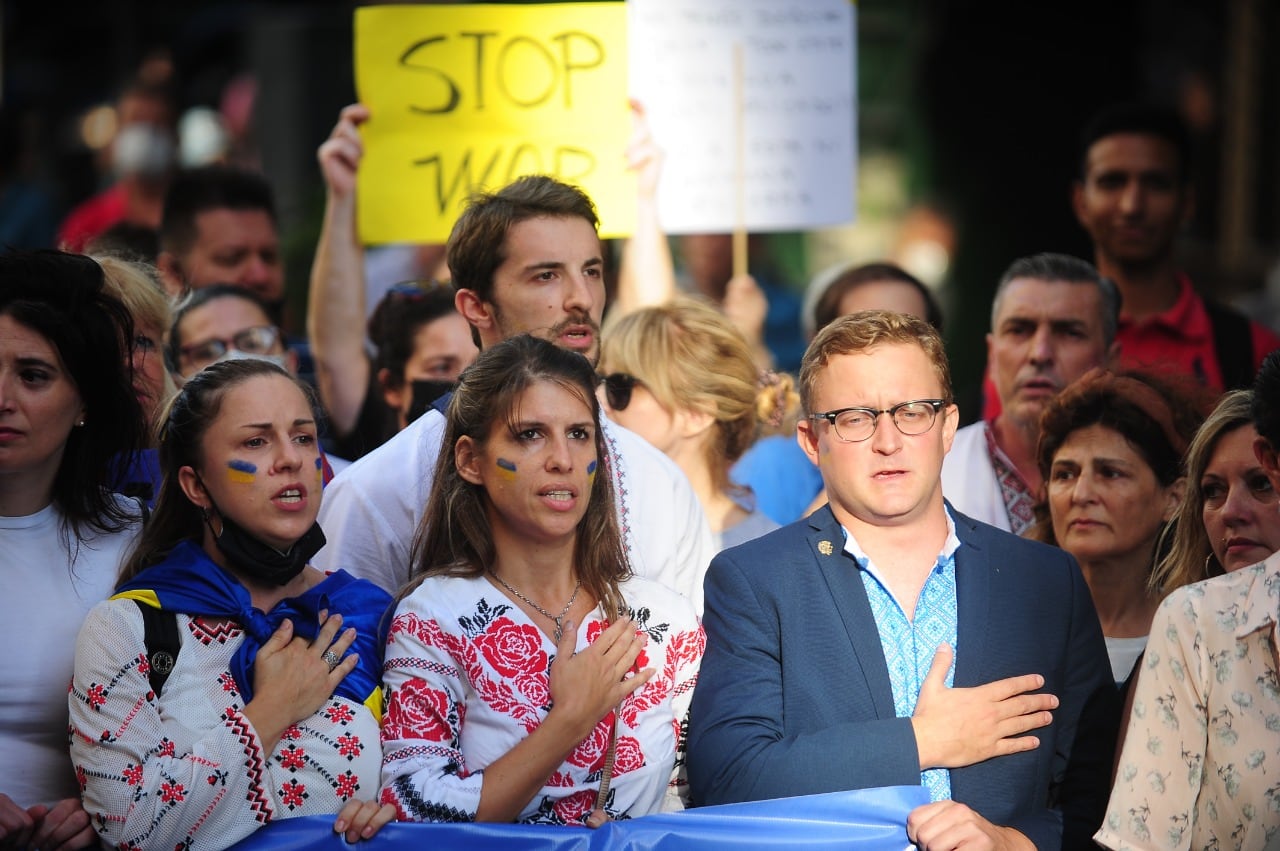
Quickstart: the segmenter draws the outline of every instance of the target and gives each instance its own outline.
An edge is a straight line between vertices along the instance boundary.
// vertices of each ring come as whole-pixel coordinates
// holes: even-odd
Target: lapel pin
[[[831,555],[833,551],[833,546],[830,540],[823,540],[818,543],[818,548],[821,554],[825,556]]]

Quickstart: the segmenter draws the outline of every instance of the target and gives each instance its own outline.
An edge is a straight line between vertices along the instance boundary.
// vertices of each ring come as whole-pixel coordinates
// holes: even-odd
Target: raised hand
[[[947,688],[945,678],[954,654],[946,644],[939,647],[922,687],[912,719],[922,769],[960,767],[975,764],[990,758],[1035,749],[1039,744],[1039,737],[1022,735],[1052,723],[1051,710],[1059,705],[1055,695],[1032,692],[1043,687],[1045,679],[1037,674],[1012,677],[971,688]]]
[[[342,109],[338,120],[329,137],[317,150],[317,157],[326,185],[331,193],[341,196],[348,195],[355,191],[357,170],[363,155],[363,145],[358,130],[358,126],[370,118],[369,109],[361,104],[352,104]]]
[[[656,195],[661,176],[662,168],[665,155],[663,149],[657,145],[650,129],[644,107],[639,101],[633,99],[629,102],[632,116],[633,131],[625,153],[627,168],[637,174],[637,190],[639,197],[649,199]]]

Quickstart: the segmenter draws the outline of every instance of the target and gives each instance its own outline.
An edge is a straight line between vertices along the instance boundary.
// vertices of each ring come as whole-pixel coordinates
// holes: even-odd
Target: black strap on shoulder
[[[144,626],[144,640],[149,667],[148,676],[152,690],[157,698],[160,695],[167,679],[174,667],[180,648],[180,640],[176,613],[157,608],[141,601],[135,600],[142,614]]]
[[[1212,328],[1214,347],[1225,390],[1252,387],[1255,373],[1253,362],[1252,333],[1248,318],[1237,310],[1206,299],[1205,305]]]

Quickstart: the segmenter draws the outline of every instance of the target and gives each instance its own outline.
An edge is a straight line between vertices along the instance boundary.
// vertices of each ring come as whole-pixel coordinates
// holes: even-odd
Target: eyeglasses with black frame
[[[624,411],[631,401],[632,392],[636,385],[644,385],[637,377],[624,373],[613,373],[606,376],[600,376],[600,380],[604,384],[606,399],[610,408],[616,411]]]
[[[887,414],[901,433],[908,436],[914,436],[926,433],[933,427],[939,412],[948,402],[943,399],[922,399],[901,402],[887,409],[877,409],[866,407],[850,407],[808,415],[810,420],[825,420],[830,423],[838,440],[846,443],[861,442],[871,438],[877,427],[880,414]]]
[[[231,349],[248,354],[258,355],[270,353],[280,338],[280,330],[273,325],[250,327],[235,334],[229,339],[215,338],[183,346],[179,350],[182,355],[191,362],[197,364],[205,364],[215,361]]]

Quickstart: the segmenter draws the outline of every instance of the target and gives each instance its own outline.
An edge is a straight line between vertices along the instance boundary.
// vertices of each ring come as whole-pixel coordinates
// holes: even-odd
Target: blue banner
[[[783,845],[803,845],[807,849],[849,849],[853,851],[902,851],[913,848],[906,835],[906,817],[913,808],[929,802],[929,796],[922,786],[900,786],[700,808],[683,812],[659,814],[607,824],[599,829],[499,824],[437,824],[391,823],[372,839],[352,846],[332,830],[334,817],[316,816],[275,821],[233,847],[237,851],[347,851],[407,851],[411,849],[465,849],[469,851],[510,851],[517,848],[550,851],[672,851],[676,849],[771,851]]]

